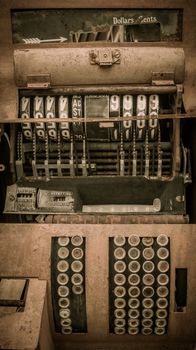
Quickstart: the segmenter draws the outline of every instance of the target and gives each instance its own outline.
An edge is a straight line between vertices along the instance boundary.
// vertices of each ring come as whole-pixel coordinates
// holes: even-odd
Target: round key
[[[114,327],[114,333],[118,335],[122,335],[125,334],[125,328],[123,327]]]
[[[167,285],[169,283],[169,279],[168,275],[164,274],[159,274],[157,277],[157,282],[161,285]]]
[[[61,329],[61,332],[64,334],[71,334],[72,332],[72,327],[70,326],[66,327],[62,327]]]
[[[147,318],[143,319],[142,320],[142,326],[146,328],[151,328],[153,325],[153,321],[149,318],[145,319]]]
[[[154,289],[150,286],[146,286],[142,289],[142,293],[144,297],[148,298],[152,298],[154,294]]]
[[[124,309],[126,305],[126,303],[125,299],[121,298],[117,298],[114,300],[114,304],[115,308],[123,309],[122,308]]]
[[[74,248],[72,251],[72,257],[77,260],[82,259],[84,254],[83,250],[81,248],[77,247],[78,248]]]
[[[67,298],[59,298],[58,303],[59,307],[62,308],[68,308],[70,304],[70,300]]]
[[[58,249],[58,253],[57,253],[59,258],[62,259],[66,259],[69,255],[69,249],[66,247],[61,247]]]
[[[65,319],[70,317],[70,310],[68,309],[60,309],[59,311],[59,315],[61,318],[65,318]]]
[[[140,237],[136,235],[132,235],[128,237],[128,241],[129,245],[134,246],[138,246],[140,242]]]
[[[157,237],[157,241],[158,245],[162,246],[166,246],[168,244],[169,240],[169,238],[164,234],[162,234]]]
[[[152,237],[143,237],[142,240],[143,245],[147,247],[152,246],[154,242],[154,238]]]
[[[58,284],[62,285],[66,285],[67,284],[69,280],[69,276],[65,273],[60,273],[59,275],[58,273],[57,280]]]
[[[120,319],[125,318],[126,314],[125,310],[123,309],[116,309],[115,308],[114,313],[115,318],[119,318]]]
[[[128,313],[129,318],[134,319],[138,319],[140,314],[140,313],[138,309],[130,309],[129,308]]]
[[[136,328],[128,327],[128,334],[132,335],[136,335],[139,333],[139,329],[137,326]]]
[[[73,285],[72,288],[73,293],[77,295],[81,295],[83,293],[84,289],[85,288],[81,285]]]
[[[151,274],[146,274],[144,275],[142,280],[145,285],[150,286],[154,284],[155,280],[154,276]]]
[[[115,271],[119,273],[123,273],[126,269],[126,265],[124,261],[119,260],[115,262],[114,267]]]
[[[71,242],[73,246],[77,246],[77,247],[82,245],[83,241],[83,237],[78,235],[75,235],[77,236],[73,236],[71,239]]]
[[[168,258],[169,254],[169,250],[167,248],[163,247],[159,248],[157,251],[157,255],[159,258],[160,259],[164,260]]]
[[[61,246],[67,246],[68,245],[70,240],[69,237],[59,237],[58,240],[58,244]]]
[[[82,275],[78,273],[74,273],[71,278],[72,284],[75,285],[81,285],[83,282],[83,276]]]
[[[168,304],[168,300],[165,298],[158,298],[156,302],[157,307],[161,309],[162,308],[167,308]]]
[[[142,264],[144,265],[142,266],[144,271],[147,273],[150,273],[154,271],[155,266],[153,262],[151,261],[146,261]]]
[[[119,327],[122,328],[120,327],[125,327],[126,322],[125,319],[121,318],[118,318],[114,320],[114,323],[115,327]]]
[[[144,309],[143,308],[142,313],[143,318],[152,318],[154,314],[153,310],[151,309]]]
[[[155,325],[159,328],[160,327],[161,328],[166,327],[167,323],[166,319],[164,318],[162,319],[156,319],[155,321]]]
[[[140,256],[140,250],[138,248],[134,247],[130,248],[128,251],[128,255],[130,259],[135,259],[135,260],[139,258]]]
[[[145,309],[152,308],[154,306],[154,302],[153,299],[149,298],[145,298],[142,300],[142,304]]]
[[[148,335],[152,334],[152,328],[148,327],[143,327],[141,331],[143,335]]]
[[[161,286],[157,288],[157,295],[162,298],[163,297],[167,297],[169,293],[169,289],[165,286]]]
[[[140,303],[139,299],[135,298],[130,298],[128,301],[128,303],[129,307],[133,309],[137,309],[139,307]]]
[[[138,319],[129,319],[128,322],[128,326],[130,327],[134,327],[132,328],[138,327],[140,322],[139,321]]]
[[[154,250],[150,247],[148,247],[144,249],[142,254],[143,254],[144,259],[149,260],[153,259],[155,254]]]
[[[69,268],[69,266],[68,262],[64,260],[60,260],[57,265],[57,270],[60,272],[67,272]]]
[[[158,269],[161,273],[165,273],[168,272],[169,268],[169,263],[167,261],[163,260],[161,261],[159,261],[158,266],[157,264]]]
[[[115,236],[114,239],[114,244],[117,246],[123,246],[126,242],[126,238],[124,236],[118,235],[120,236]]]
[[[131,261],[128,266],[129,271],[132,273],[137,273],[140,269],[141,266],[139,262],[137,261]]]
[[[118,260],[123,259],[124,259],[126,255],[126,252],[124,248],[120,247],[119,247],[115,249],[114,252],[114,256],[117,260],[120,259]]]
[[[73,272],[78,273],[82,271],[83,267],[83,263],[81,261],[75,260],[74,260],[71,265],[71,268]]]
[[[139,297],[140,293],[140,289],[138,287],[134,286],[135,287],[131,286],[128,290],[128,292],[129,296],[135,298]]]
[[[116,288],[115,286],[114,293],[116,297],[124,297],[126,293],[126,289],[122,286],[117,286]]]
[[[130,285],[137,286],[140,282],[140,276],[137,274],[130,274],[128,277],[128,281]]]
[[[156,335],[164,335],[165,333],[165,328],[163,327],[164,328],[160,327],[155,327],[154,331]]]
[[[126,280],[126,277],[122,274],[117,273],[116,275],[115,273],[114,280],[114,281],[116,285],[120,285],[120,286],[125,284]]]
[[[71,326],[71,319],[69,318],[65,319],[62,319],[60,323],[61,323],[61,326],[66,327]]]
[[[162,318],[166,318],[168,314],[166,309],[157,309],[156,313],[156,317],[162,319]]]
[[[58,291],[57,292],[60,297],[67,297],[69,294],[69,288],[66,286],[61,285],[61,286],[58,287]]]

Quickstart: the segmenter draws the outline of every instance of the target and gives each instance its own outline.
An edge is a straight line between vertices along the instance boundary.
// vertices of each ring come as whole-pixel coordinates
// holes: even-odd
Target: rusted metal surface
[[[85,48],[76,47],[72,48],[56,48],[56,50],[49,48],[41,48],[18,50],[14,50],[15,72],[15,76],[17,87],[27,87],[27,79],[29,75],[51,74],[51,86],[65,85],[92,84],[96,81],[96,85],[105,84],[150,84],[152,81],[152,72],[158,72],[162,73],[169,72],[174,73],[174,79],[175,83],[182,83],[184,79],[184,54],[182,49],[176,48],[162,48],[148,47],[144,48],[140,47],[123,47],[120,49],[121,57],[120,63],[109,68],[102,68],[97,65],[92,65],[89,60],[89,55],[92,50]],[[100,52],[104,51],[104,47],[98,46]],[[112,50],[119,50],[118,46],[114,46]],[[88,70],[88,75],[86,74]]]
[[[195,22],[195,8],[193,0],[188,3],[181,0],[175,0],[175,2],[166,1],[157,3],[155,0],[152,0],[150,4],[142,0],[138,6],[138,1],[124,1],[123,4],[118,0],[112,2],[107,4],[102,0],[89,2],[85,0],[79,1],[75,4],[68,0],[66,3],[60,0],[55,3],[55,8],[99,8],[103,7],[114,8],[141,8],[148,8],[150,7],[154,9],[161,8],[182,8],[184,15],[183,38],[184,41],[174,46],[183,47],[185,51],[186,63],[186,72],[184,100],[186,111],[193,111],[196,109],[195,96],[195,86],[194,81],[196,78],[195,61],[196,53],[195,49],[196,37],[194,28]],[[15,1],[11,3],[8,1],[2,0],[1,5],[1,22],[1,28],[0,32],[1,38],[2,48],[0,56],[2,75],[0,90],[1,116],[4,120],[17,118],[17,92],[14,80],[14,69],[12,57],[12,43],[10,13],[10,8],[18,9],[33,8],[39,8],[40,4],[38,0],[34,0],[27,4],[22,1]],[[42,8],[54,8],[54,4],[51,0],[49,0],[42,3]],[[8,101],[5,105],[4,101]]]
[[[110,86],[103,84],[101,86],[97,85],[93,85],[87,86],[83,85],[73,86],[65,86],[57,89],[41,90],[41,91],[36,89],[32,90],[33,89],[20,90],[20,95],[31,96],[39,95],[39,93],[46,95],[51,94],[58,95],[62,94],[71,95],[77,94],[81,95],[86,94],[111,94],[111,93],[115,94],[122,93],[137,94],[141,93],[148,94],[160,94],[175,93],[177,89],[175,85],[171,86],[159,86],[143,85],[139,85],[135,84],[134,86],[130,84],[123,84],[121,85],[117,84]]]

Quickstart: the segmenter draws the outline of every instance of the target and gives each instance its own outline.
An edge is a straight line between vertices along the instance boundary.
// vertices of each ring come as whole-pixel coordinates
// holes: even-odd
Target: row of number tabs
[[[150,131],[150,139],[154,140],[157,134],[159,107],[159,96],[154,94],[149,96],[143,95],[139,95],[135,96],[126,94],[121,96],[117,95],[87,95],[83,97],[78,95],[74,96],[41,96],[27,97],[23,96],[20,101],[20,107],[19,116],[23,119],[28,119],[32,117],[38,119],[48,118],[47,119],[62,118],[66,119],[70,117],[75,119],[82,118],[88,119],[93,118],[101,118],[108,119],[111,117],[130,117],[136,114],[137,118],[135,127],[137,140],[141,140],[145,138],[146,127],[148,127]],[[46,123],[38,122],[35,125],[35,130],[36,136],[40,139],[45,139],[46,131],[50,139],[56,141],[58,136],[58,129],[63,140],[69,140],[71,135],[70,124],[64,121],[59,123],[59,128],[55,122],[50,121]],[[33,129],[30,122],[24,122],[22,125],[23,134],[26,139],[32,140],[33,136]],[[130,139],[130,130],[133,131],[133,120],[125,120],[122,124],[122,128],[125,132],[125,139]],[[83,133],[83,123],[75,122],[73,124],[74,128],[73,133],[77,135]],[[143,118],[149,114],[148,126],[146,120],[139,118]],[[116,128],[116,123],[113,123],[113,128]]]

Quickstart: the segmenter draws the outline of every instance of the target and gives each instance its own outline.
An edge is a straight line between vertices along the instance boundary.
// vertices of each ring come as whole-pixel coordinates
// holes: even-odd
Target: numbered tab
[[[43,119],[44,117],[44,102],[43,97],[36,96],[34,99],[33,110],[33,114],[34,118],[39,119]],[[43,122],[37,122],[35,125],[36,135],[37,133],[38,138],[43,139],[41,140],[45,139],[45,126]]]
[[[55,97],[53,97],[47,96],[45,103],[45,106],[46,118],[50,119],[51,118],[55,118]],[[57,140],[57,130],[56,123],[54,122],[48,122],[46,125],[46,126],[48,133],[49,138],[53,140]]]
[[[113,95],[111,96],[110,97],[110,117],[119,117],[120,115],[120,97],[117,95]],[[119,123],[115,122],[114,121],[114,126],[111,130],[111,137],[112,141],[115,141],[120,139],[120,127]]]
[[[58,103],[59,117],[60,118],[68,118],[68,97],[60,96]],[[70,132],[69,123],[67,122],[61,122],[59,125],[61,133],[62,138],[65,140],[69,140],[70,138]]]
[[[144,139],[145,136],[146,122],[144,119],[139,119],[139,117],[145,117],[147,114],[147,99],[145,95],[138,95],[137,98],[137,118],[138,116],[136,123],[136,137],[139,141],[140,140]]]
[[[29,119],[30,117],[30,98],[28,97],[22,97],[20,103],[20,117],[23,119]],[[22,128],[23,134],[26,139],[32,140],[32,128],[31,123],[27,122],[26,122],[22,124]]]
[[[82,108],[82,97],[80,96],[73,96],[72,99],[72,118],[76,119],[78,118],[82,118],[83,111]],[[83,134],[83,127],[81,122],[74,122],[73,125],[73,130],[74,136],[76,140],[82,140]]]
[[[150,118],[149,121],[149,138],[153,140],[157,138],[158,130],[158,121],[159,105],[159,96],[157,95],[150,95],[149,102],[149,116],[152,116],[153,118],[154,119]]]
[[[131,95],[124,95],[123,98],[123,117],[129,117],[133,116],[133,96]],[[123,135],[124,139],[129,140],[132,138],[132,120],[126,120],[128,121],[123,121]]]

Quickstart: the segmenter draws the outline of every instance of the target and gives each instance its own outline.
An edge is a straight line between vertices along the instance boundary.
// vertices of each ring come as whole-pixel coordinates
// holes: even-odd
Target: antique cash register
[[[195,184],[196,150],[195,145],[196,117],[195,20],[194,1],[150,2],[130,0],[108,2],[79,0],[73,3],[69,1],[1,1],[0,30],[0,191],[0,348],[7,349],[175,349],[193,349],[196,341],[196,284],[195,273],[196,221]]]

